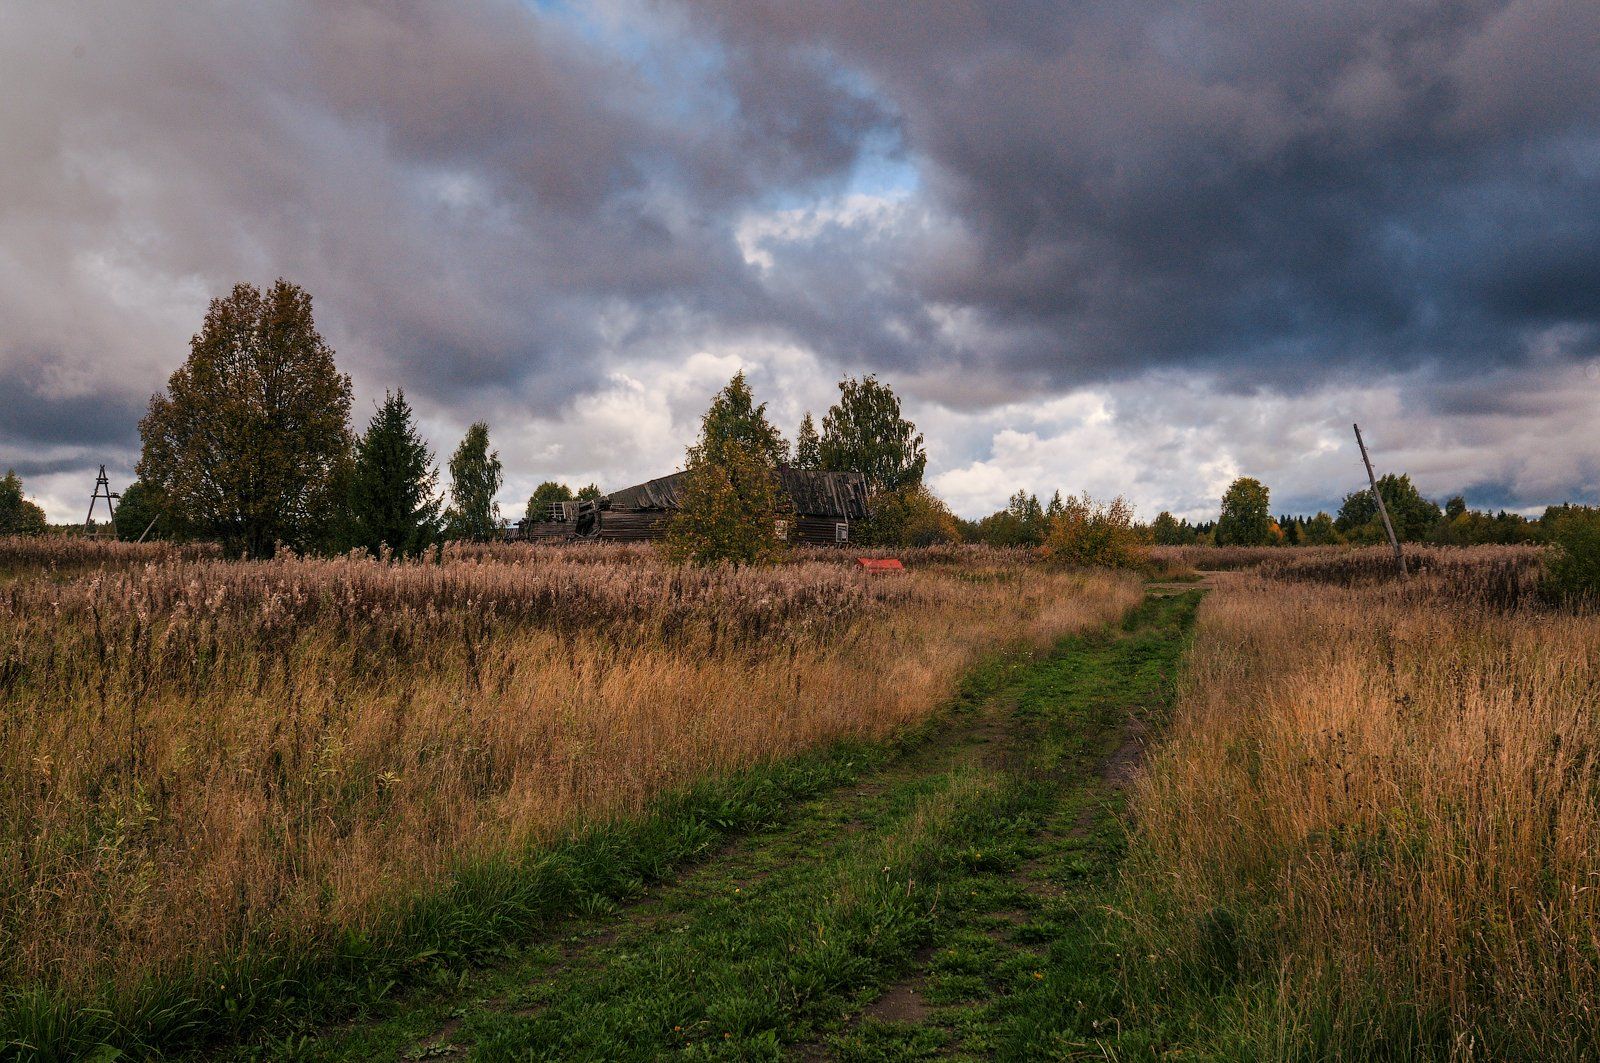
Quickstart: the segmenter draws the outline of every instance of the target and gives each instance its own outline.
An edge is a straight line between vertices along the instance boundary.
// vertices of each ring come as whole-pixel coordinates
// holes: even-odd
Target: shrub
[[[1547,566],[1546,591],[1552,597],[1569,601],[1580,599],[1600,599],[1600,510],[1589,508],[1581,509],[1575,508],[1554,520],[1551,534],[1552,540],[1557,549]]]
[[[1061,512],[1052,518],[1040,554],[1047,562],[1069,566],[1099,566],[1115,568],[1136,568],[1144,566],[1147,560],[1147,551],[1133,522],[1132,508],[1120,495],[1109,503],[1097,503],[1086,493],[1064,500]]]
[[[887,546],[922,547],[961,542],[958,520],[945,504],[921,484],[897,491],[880,493],[872,502],[872,515],[867,528],[867,538],[872,545]]]

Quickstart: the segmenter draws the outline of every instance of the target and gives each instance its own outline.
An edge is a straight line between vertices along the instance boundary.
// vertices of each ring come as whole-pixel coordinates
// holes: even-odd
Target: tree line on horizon
[[[369,551],[412,557],[448,539],[487,540],[500,534],[499,494],[504,472],[484,421],[472,424],[448,461],[449,486],[440,493],[440,472],[402,389],[389,390],[360,434],[351,427],[352,386],[314,325],[310,294],[281,278],[265,293],[246,283],[213,301],[184,361],[140,422],[141,450],[136,479],[123,493],[114,519],[119,538],[203,538],[218,541],[231,556],[268,557],[281,545],[303,552]],[[1363,486],[1345,496],[1336,515],[1272,516],[1269,489],[1257,479],[1240,476],[1223,493],[1217,520],[1192,524],[1163,510],[1148,525],[1133,522],[1131,508],[1120,497],[1107,505],[1056,491],[1046,503],[1020,489],[997,511],[976,521],[960,518],[923,483],[927,460],[922,434],[904,417],[894,389],[870,375],[839,381],[839,397],[818,423],[807,410],[791,444],[770,420],[741,370],[714,398],[686,455],[687,505],[671,527],[669,550],[702,561],[721,550],[731,558],[760,559],[776,548],[765,531],[781,510],[772,471],[777,467],[861,472],[868,485],[872,515],[852,533],[864,545],[917,547],[960,542],[1048,550],[1053,534],[1089,519],[1154,545],[1370,545],[1386,539],[1371,491]],[[1397,534],[1403,541],[1461,545],[1549,541],[1559,521],[1588,507],[1551,506],[1541,518],[1471,510],[1459,494],[1442,506],[1422,496],[1405,473],[1377,481]],[[0,534],[34,534],[47,530],[43,511],[25,497],[14,470],[0,479]],[[547,479],[528,497],[525,520],[546,519],[553,503],[601,497],[595,483],[578,489]],[[705,548],[714,530],[744,523],[756,532],[727,532],[723,547]]]
[[[485,422],[473,423],[447,464],[449,487],[441,498],[439,470],[402,389],[387,392],[363,432],[351,427],[352,383],[315,327],[309,293],[281,278],[265,292],[245,283],[213,301],[184,361],[140,421],[141,449],[135,481],[124,490],[114,519],[119,538],[209,539],[220,543],[229,557],[265,558],[282,546],[301,552],[340,553],[362,548],[379,555],[414,556],[448,539],[482,541],[498,537],[502,525],[497,499],[504,473]],[[715,398],[688,453],[689,488],[705,505],[695,511],[750,518],[758,506],[717,484],[731,476],[756,483],[752,468],[781,464],[862,471],[875,501],[868,541],[954,541],[955,517],[921,484],[926,458],[921,434],[901,416],[898,397],[874,376],[840,381],[840,400],[825,414],[820,432],[808,412],[792,448],[754,400],[741,371]],[[0,481],[0,534],[44,532],[43,510],[23,497],[21,479],[12,473]],[[553,502],[600,497],[597,484],[574,491],[557,481],[544,481],[529,497],[526,516],[537,519]]]
[[[1379,545],[1388,539],[1371,487],[1359,487],[1344,496],[1335,516],[1323,511],[1310,516],[1271,513],[1269,489],[1256,478],[1242,477],[1232,482],[1221,498],[1218,520],[1193,524],[1164,510],[1148,525],[1150,540],[1157,545],[1225,545],[1264,546]],[[1566,503],[1547,507],[1542,515],[1530,518],[1504,510],[1495,513],[1470,509],[1463,495],[1452,496],[1443,506],[1423,496],[1406,473],[1380,476],[1376,483],[1399,541],[1443,545],[1511,545],[1552,541],[1557,525],[1574,514],[1596,514],[1595,508]]]

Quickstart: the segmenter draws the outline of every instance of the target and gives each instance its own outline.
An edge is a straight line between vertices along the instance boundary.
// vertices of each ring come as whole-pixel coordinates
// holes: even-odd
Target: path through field
[[[734,840],[636,901],[568,923],[496,966],[453,975],[450,984],[402,996],[377,1015],[316,1037],[256,1045],[253,1052],[273,1058],[352,1060],[426,1058],[612,1060],[653,1058],[899,1060],[932,1058],[1039,1059],[1087,1054],[1118,1025],[1115,965],[1102,939],[1103,907],[1122,849],[1121,790],[1137,766],[1141,737],[1164,713],[1199,591],[1153,594],[1121,630],[1062,644],[1054,653],[995,669],[985,691],[920,744],[865,769],[846,785],[794,806],[776,827]]]

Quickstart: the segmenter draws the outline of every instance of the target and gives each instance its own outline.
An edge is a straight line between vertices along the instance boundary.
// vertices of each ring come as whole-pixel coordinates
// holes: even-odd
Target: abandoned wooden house
[[[680,510],[687,473],[679,472],[604,495],[598,501],[553,503],[545,520],[519,522],[516,538],[539,540],[590,539],[610,541],[647,541],[663,538],[672,515]],[[843,544],[849,542],[852,523],[864,520],[868,515],[866,483],[859,473],[803,470],[780,466],[777,471],[785,514],[779,521],[780,536],[789,541],[814,544]]]

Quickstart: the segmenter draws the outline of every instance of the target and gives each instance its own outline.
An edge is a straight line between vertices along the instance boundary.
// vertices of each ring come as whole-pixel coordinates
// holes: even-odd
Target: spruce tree
[[[766,417],[766,403],[756,404],[744,374],[740,370],[714,398],[702,420],[701,437],[696,445],[708,454],[717,451],[724,442],[736,442],[757,452],[761,460],[774,467],[789,461],[789,445]]]
[[[821,469],[820,440],[812,414],[808,411],[804,416],[797,431],[793,464],[795,468],[805,470]]]
[[[413,412],[401,391],[387,394],[356,446],[349,484],[349,512],[352,543],[377,555],[384,547],[398,556],[415,555],[433,543],[438,536],[439,502],[435,495],[438,474],[431,453],[415,428]]]

